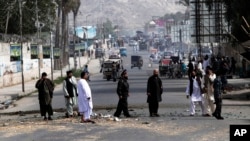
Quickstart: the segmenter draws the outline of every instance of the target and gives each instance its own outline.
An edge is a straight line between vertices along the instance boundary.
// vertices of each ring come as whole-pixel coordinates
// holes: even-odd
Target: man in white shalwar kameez
[[[78,82],[77,86],[78,94],[78,106],[79,113],[80,113],[82,117],[81,118],[81,122],[90,122],[94,123],[94,121],[90,120],[90,115],[91,117],[93,107],[92,98],[91,90],[88,83],[87,82],[88,76],[86,72],[82,72],[81,74],[81,78]]]
[[[196,75],[195,71],[192,71],[191,76],[191,77],[187,86],[186,91],[187,97],[188,99],[190,95],[190,116],[194,116],[195,115],[195,111],[196,103],[198,103],[201,107],[202,113],[204,116],[204,107],[202,99],[201,88],[201,78],[196,77]]]

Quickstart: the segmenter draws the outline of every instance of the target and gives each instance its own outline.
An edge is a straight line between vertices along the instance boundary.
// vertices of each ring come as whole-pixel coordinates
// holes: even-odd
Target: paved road
[[[144,67],[140,70],[136,68],[130,69],[130,56],[124,59],[124,67],[128,70],[131,93],[129,100],[130,111],[134,118],[126,119],[122,118],[122,122],[115,122],[108,118],[100,117],[96,118],[97,124],[79,124],[79,118],[69,119],[63,118],[64,112],[56,112],[54,118],[57,119],[52,122],[42,122],[38,112],[30,115],[10,117],[8,116],[2,116],[0,121],[0,136],[6,141],[12,141],[16,140],[25,141],[29,140],[58,141],[70,140],[77,141],[100,141],[115,141],[119,140],[134,141],[150,141],[154,140],[165,141],[207,141],[211,140],[220,141],[229,141],[229,125],[234,124],[249,124],[250,114],[249,108],[250,100],[224,100],[223,113],[225,121],[219,121],[212,117],[202,117],[198,106],[196,117],[188,117],[189,101],[185,97],[185,90],[187,83],[187,79],[170,79],[162,78],[164,88],[163,101],[160,105],[159,113],[161,114],[161,118],[152,118],[148,117],[148,111],[146,101],[146,85],[147,79],[152,73],[153,68],[147,68],[148,55],[146,51],[137,53],[144,57]],[[97,73],[91,77],[90,85],[92,89],[95,111],[97,114],[110,115],[114,114],[114,109],[118,101],[116,93],[116,83],[112,81],[107,81],[103,79],[101,74]],[[36,93],[28,97],[22,99],[16,102],[17,106],[8,110],[18,111],[35,110],[39,109],[38,104],[37,95]],[[53,100],[53,107],[56,109],[64,108],[64,100],[61,86],[58,86]],[[91,63],[98,65],[98,59]],[[99,72],[99,67],[96,65],[95,71]],[[129,53],[132,53],[132,49],[128,47]],[[8,122],[10,125],[1,126]],[[234,83],[240,83],[235,80]],[[157,68],[156,64],[153,65]]]

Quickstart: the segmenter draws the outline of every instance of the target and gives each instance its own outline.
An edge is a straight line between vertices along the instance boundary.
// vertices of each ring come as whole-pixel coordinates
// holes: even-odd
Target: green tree
[[[15,34],[19,34],[20,30],[19,29],[20,25],[19,21],[18,23],[20,17],[19,8],[19,0],[1,0],[0,3],[0,8],[1,6],[0,13],[0,33]],[[36,5],[35,0],[22,0],[22,4],[23,22],[23,34],[32,34],[36,32],[37,30],[35,26],[36,16]],[[45,27],[42,29],[48,32],[50,23],[47,17],[48,15],[53,18],[55,18],[55,9],[56,5],[50,0],[37,0],[38,5],[38,9],[39,21],[43,23],[44,23]],[[50,11],[50,13],[47,12]]]
[[[101,24],[97,24],[97,38],[101,39],[102,38],[107,38],[110,33],[113,37],[115,35],[114,32],[114,30],[118,27],[112,25],[114,24],[109,20],[111,19],[106,19],[106,21]]]
[[[114,31],[114,28],[111,21],[110,21],[108,18],[104,24],[103,22],[104,32],[104,37],[107,38],[109,34],[113,35]]]

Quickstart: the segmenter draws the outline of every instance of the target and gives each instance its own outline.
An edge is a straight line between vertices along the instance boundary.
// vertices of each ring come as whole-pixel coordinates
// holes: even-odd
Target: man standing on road
[[[88,65],[85,65],[84,69],[83,70],[87,75],[88,76],[87,80],[90,81],[90,74],[88,69]]]
[[[194,68],[193,64],[191,60],[189,60],[188,67],[188,78],[190,78],[191,74],[194,69]]]
[[[216,80],[215,78],[213,86],[214,90],[214,96],[216,107],[216,108],[213,114],[212,114],[215,118],[219,120],[223,120],[224,119],[221,115],[222,101],[222,85],[223,85],[221,81],[221,73],[219,69],[217,72],[216,70]]]
[[[66,116],[67,118],[72,117],[73,117],[73,108],[77,103],[77,95],[78,97],[77,90],[77,83],[76,79],[73,75],[72,71],[67,71],[67,76],[63,82],[63,88],[65,100],[66,108]]]
[[[201,78],[198,76],[197,76],[195,71],[193,70],[190,77],[189,82],[186,89],[187,99],[190,97],[191,97],[190,100],[190,116],[194,116],[195,115],[195,111],[196,103],[199,103],[200,107],[201,105],[202,115],[206,114],[204,112],[204,107],[202,99],[201,81]]]
[[[119,117],[122,111],[123,111],[124,116],[127,117],[131,117],[128,111],[128,106],[127,99],[129,95],[129,85],[127,81],[128,77],[127,71],[125,69],[121,74],[121,78],[119,79],[117,88],[117,92],[119,99],[119,100],[116,111],[114,114],[115,117]]]
[[[153,75],[149,77],[147,84],[147,102],[149,106],[149,112],[151,117],[159,117],[158,111],[159,103],[161,100],[162,102],[162,98],[161,96],[163,92],[162,82],[160,78],[158,76],[159,72],[158,69],[154,69],[153,74]]]
[[[42,78],[37,81],[35,86],[38,90],[38,96],[40,107],[40,112],[42,117],[43,115],[44,119],[45,120],[52,120],[51,116],[53,115],[53,110],[51,105],[52,101],[54,88],[54,84],[51,80],[47,78],[47,73],[43,72],[41,77]],[[46,113],[48,113],[48,117],[47,119]]]
[[[206,71],[206,75],[204,77],[204,85],[205,89],[204,96],[204,108],[206,109],[204,109],[206,113],[204,116],[211,116],[214,111],[215,107],[214,109],[214,101],[213,88],[213,84],[214,80],[216,77],[216,76],[213,72],[211,68],[208,66],[207,65]]]
[[[90,120],[90,115],[91,117],[93,107],[92,98],[91,90],[88,83],[86,81],[88,77],[87,73],[83,71],[81,74],[81,78],[78,82],[77,84],[78,96],[78,108],[79,112],[81,115],[81,121],[82,123],[86,122],[90,122],[95,123],[94,121]]]

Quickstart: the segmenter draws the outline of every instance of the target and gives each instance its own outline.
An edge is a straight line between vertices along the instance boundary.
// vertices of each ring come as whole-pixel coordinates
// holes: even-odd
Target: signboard
[[[11,44],[10,47],[10,61],[20,61],[21,59],[21,45],[19,44]]]
[[[53,49],[54,55],[54,59],[60,59],[60,48],[55,48]]]
[[[31,48],[30,46],[31,50],[31,59],[38,59],[38,45],[36,44],[31,44]]]
[[[83,39],[91,39],[95,38],[97,33],[96,31],[96,27],[94,26],[79,26],[81,27],[76,27],[75,31],[77,36]]]
[[[75,50],[84,50],[85,48],[85,44],[83,43],[78,43],[80,44],[75,44]]]
[[[43,46],[43,57],[44,59],[49,58],[50,58],[51,49],[50,46]]]

